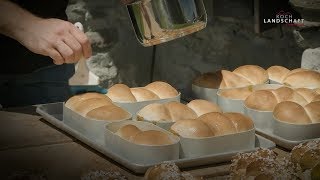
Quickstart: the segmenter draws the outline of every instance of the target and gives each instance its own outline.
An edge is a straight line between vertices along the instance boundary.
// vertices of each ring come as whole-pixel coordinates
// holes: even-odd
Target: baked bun
[[[320,94],[320,88],[316,88],[318,89],[315,89],[315,92],[319,94]]]
[[[259,66],[255,65],[243,65],[245,66],[241,66],[235,69],[233,72],[243,77],[248,80],[253,84],[263,84],[267,82],[269,78],[268,75],[267,71]]]
[[[240,153],[233,157],[231,166],[230,167],[230,175],[231,179],[268,179],[272,180],[277,179],[297,179],[297,170],[292,162],[285,158],[277,159],[277,154],[272,151],[268,149],[261,149],[261,148],[256,151],[249,153]]]
[[[303,171],[311,169],[315,167],[320,161],[320,140],[312,140],[314,141],[305,142],[298,145],[293,148],[291,154],[291,161],[301,167]]]
[[[320,73],[315,71],[307,70],[303,70],[291,74],[286,77],[283,82],[285,84],[294,87],[304,87],[315,88],[319,88],[320,86]]]
[[[171,126],[171,130],[174,134],[187,138],[197,138],[210,137],[215,136],[210,128],[210,127],[203,122],[202,121],[194,120],[190,119],[192,120],[180,120],[176,122]]]
[[[193,177],[190,173],[186,172],[181,172],[179,168],[174,163],[168,162],[164,162],[163,164],[157,165],[153,167],[149,168],[145,174],[144,179],[147,180],[199,180],[203,178]]]
[[[233,123],[228,117],[224,116],[224,114],[220,113],[208,113],[201,116],[196,120],[199,121],[199,120],[205,123],[212,131],[215,136],[220,136],[225,135],[237,133],[235,125]]]
[[[137,113],[137,119],[142,121],[144,120],[161,121],[172,121],[170,113],[168,109],[162,104],[154,103],[156,104],[151,104],[146,106]]]
[[[318,95],[319,97],[319,95],[316,91],[316,90],[305,88],[298,88],[294,90],[296,92],[301,95],[301,96],[305,98],[305,100],[309,103],[315,100]]]
[[[309,116],[313,124],[314,123],[320,123],[320,101],[314,101],[316,102],[312,102],[308,104],[304,107],[305,110]]]
[[[272,111],[278,102],[276,97],[275,96],[272,92],[273,91],[265,90],[261,90],[253,92],[250,96],[249,96],[246,98],[244,103],[246,107],[256,110],[265,111]]]
[[[285,78],[290,71],[290,70],[282,66],[272,66],[267,69],[268,75],[270,80],[280,83],[282,83]]]
[[[77,95],[70,98],[65,104],[66,107],[70,109],[84,117],[93,119],[98,120],[111,120],[109,121],[118,120],[123,120],[128,119],[131,117],[130,113],[115,105],[113,103],[107,96],[101,94],[95,93],[84,93],[86,94]]]
[[[225,116],[231,120],[235,127],[237,131],[238,132],[242,132],[247,131],[254,128],[254,124],[251,118],[240,113],[235,113],[231,112],[233,113],[224,113],[224,117]]]
[[[142,131],[138,133],[134,136],[132,138],[132,142],[136,144],[145,145],[157,146],[160,145],[168,145],[173,143],[173,142],[167,134],[163,132],[154,130],[149,130],[145,131]]]
[[[194,80],[193,83],[194,84],[201,87],[217,89],[234,88],[266,83],[268,79],[268,75],[266,71],[262,68],[258,66],[254,65],[245,65],[239,67],[232,72],[227,70],[223,70],[217,71],[214,73],[206,73],[201,75]]]
[[[311,121],[303,106],[300,105],[294,102],[286,101],[279,103],[274,109],[273,114],[276,119],[280,121],[289,123],[298,124],[306,124],[311,123]]]
[[[231,134],[251,130],[253,127],[253,121],[249,118],[245,116],[238,113],[225,113],[225,114],[217,112],[212,112],[203,115],[194,120],[180,120],[171,126],[171,131],[176,134],[183,137],[190,138],[195,138],[219,136]]]
[[[138,102],[143,101],[158,100],[160,99],[156,94],[151,91],[148,90],[144,88],[138,87],[140,88],[132,88],[130,89],[132,93]]]
[[[211,102],[205,100],[195,99],[197,100],[193,100],[186,105],[193,110],[197,115],[198,116],[200,116],[207,113],[214,112],[222,112],[221,108],[217,105]]]
[[[197,118],[197,114],[190,108],[182,103],[176,102],[172,101],[174,102],[165,103],[164,105],[168,110],[170,112],[171,120],[174,122],[178,120],[185,119],[193,119]]]
[[[127,86],[123,84],[117,84],[108,89],[108,91],[107,95],[113,102],[128,103],[136,102],[137,101],[133,94],[131,92],[130,88]]]
[[[119,131],[116,132],[116,136],[117,135],[129,141],[131,141],[133,137],[137,135],[137,134],[141,132],[141,130],[135,126],[130,124],[124,126],[117,130]]]
[[[104,99],[107,101],[112,102],[107,96],[103,94],[90,92],[91,93],[87,93],[73,96],[70,98],[68,100],[65,104],[65,106],[71,109],[73,109],[73,106],[78,103],[84,100],[95,98]]]
[[[220,90],[219,95],[223,97],[228,99],[239,100],[245,100],[253,91],[251,87],[251,86],[248,87],[238,88],[224,89]]]
[[[158,81],[151,83],[144,87],[148,90],[151,91],[155,94],[162,99],[171,98],[173,98],[179,95],[178,91],[169,84],[164,82]]]
[[[298,93],[293,89],[286,87],[283,87],[273,90],[272,91],[275,96],[276,97],[278,102],[289,101],[295,102],[301,105],[304,105],[308,103],[306,99],[300,94]]]
[[[128,112],[117,106],[113,105],[105,105],[107,106],[102,106],[92,110],[88,112],[85,116],[85,117],[98,120],[110,120],[108,121],[124,120],[129,119],[131,116]]]

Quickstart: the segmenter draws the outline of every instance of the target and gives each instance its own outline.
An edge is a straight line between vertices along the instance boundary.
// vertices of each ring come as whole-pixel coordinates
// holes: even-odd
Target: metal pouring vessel
[[[198,31],[205,28],[207,23],[207,16],[204,5],[203,0],[136,0],[131,3],[127,5],[127,7],[137,39],[144,46],[152,46],[175,39]]]

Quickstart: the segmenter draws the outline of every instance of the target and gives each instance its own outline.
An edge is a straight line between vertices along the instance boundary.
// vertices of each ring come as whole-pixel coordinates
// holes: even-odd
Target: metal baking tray
[[[112,150],[106,148],[102,145],[96,142],[90,141],[90,139],[79,133],[73,129],[69,127],[63,123],[63,103],[55,103],[51,104],[38,105],[37,112],[47,121],[58,128],[73,136],[84,143],[108,157],[119,163],[125,167],[136,173],[145,173],[148,168],[153,166],[157,164],[140,164],[132,163]],[[198,157],[191,158],[187,158],[176,160],[171,161],[175,163],[181,168],[188,168],[219,163],[226,162],[230,161],[234,155],[235,155],[239,152],[224,152],[226,153],[215,154]],[[260,147],[263,148],[268,148],[270,149],[275,148],[275,143],[261,136],[256,135],[255,144],[255,149],[250,151],[253,151]],[[249,151],[243,151],[246,152],[251,152]]]

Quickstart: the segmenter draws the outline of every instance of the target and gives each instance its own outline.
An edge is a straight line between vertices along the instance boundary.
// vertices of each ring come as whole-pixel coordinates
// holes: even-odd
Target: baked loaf
[[[116,136],[117,135],[133,143],[141,145],[150,145],[155,146],[172,144],[173,142],[167,134],[163,132],[155,130],[151,130],[143,131],[141,130],[137,127],[133,125],[126,125],[122,127],[116,132]]]
[[[311,170],[311,178],[309,179],[319,179],[320,175],[319,176],[320,156],[320,142],[319,140],[315,140],[313,141],[305,142],[298,145],[292,149],[291,156],[291,160],[295,165],[300,166],[303,172],[309,171],[309,176]],[[317,173],[315,172],[318,171]]]
[[[281,179],[298,179],[298,176],[296,168],[292,162],[285,158],[281,159],[277,159],[277,155],[272,151],[268,149],[261,149],[254,152],[248,153],[240,153],[233,157],[232,163],[230,167],[230,175],[231,179],[257,179],[255,180],[264,179],[272,180]]]
[[[273,112],[274,117],[278,120],[284,122],[294,124],[305,124],[316,123],[320,123],[320,101],[312,102],[304,106],[301,105],[297,103],[288,101],[284,101],[276,105]]]
[[[211,112],[221,112],[221,109],[215,104],[208,101],[202,100],[194,100],[192,101],[186,105],[183,104],[178,102],[171,102],[163,104],[157,104],[159,103],[151,104],[146,106],[137,113],[137,119],[140,120],[170,122],[174,122],[178,120],[185,119],[194,119],[203,114],[205,114]]]
[[[282,83],[284,79],[285,79],[287,75],[290,71],[290,70],[282,66],[272,66],[267,69],[267,70],[270,81],[271,80],[278,83]]]
[[[87,118],[99,120],[108,120],[112,121],[117,120],[122,120],[129,119],[131,116],[128,112],[117,106],[113,104],[111,100],[106,96],[101,94],[95,93],[84,93],[86,94],[77,95],[70,98],[65,104],[66,107],[70,109]]]
[[[167,83],[159,81],[158,81],[151,83],[144,87],[130,88],[126,85],[122,84],[117,84],[109,88],[107,95],[113,102],[126,103],[131,103],[145,101],[164,99],[177,97],[179,93],[172,86]]]
[[[318,88],[320,87],[320,73],[315,71],[299,69],[292,73],[289,73],[283,81],[283,84],[298,88],[299,87]]]
[[[308,92],[306,91],[311,91],[313,90],[302,89],[298,89],[297,91],[288,87],[283,87],[273,90],[259,90],[254,92],[248,96],[245,100],[245,106],[252,109],[263,111],[273,111],[273,110],[278,103],[285,101],[290,101],[295,102],[303,106],[313,101],[312,97],[314,98],[317,96],[311,96],[312,92]]]
[[[169,162],[164,162],[163,164],[157,165],[153,167],[149,168],[145,174],[144,179],[147,180],[200,180],[203,178],[199,177],[193,177],[190,173],[186,172],[181,172],[179,168],[173,163]]]
[[[250,86],[247,87],[237,88],[228,89],[224,89],[220,90],[218,95],[225,98],[229,99],[238,100],[245,100],[253,91],[252,87]]]
[[[221,70],[214,73],[206,73],[194,79],[193,84],[201,87],[217,89],[232,88],[239,87],[243,87],[251,85],[263,84],[267,82],[268,80],[268,76],[267,71],[260,67],[255,65],[245,65],[237,68],[232,72],[227,70]]]
[[[196,119],[179,120],[172,125],[170,130],[175,134],[183,137],[190,138],[199,138],[208,137],[219,136],[237,133],[250,130],[254,127],[253,122],[250,118],[239,113],[227,113],[211,112],[213,113],[208,113],[201,116]]]

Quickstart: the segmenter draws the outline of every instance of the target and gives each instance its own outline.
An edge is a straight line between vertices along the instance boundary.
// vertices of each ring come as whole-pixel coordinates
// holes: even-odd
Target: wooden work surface
[[[35,176],[43,176],[49,179],[80,179],[81,176],[89,172],[99,170],[115,170],[120,172],[125,175],[130,179],[142,179],[144,175],[137,175],[122,167],[117,163],[103,155],[49,124],[40,116],[36,114],[34,106],[11,109],[4,111],[0,111],[0,174],[0,179],[7,179],[11,177],[21,176],[25,174],[35,174]],[[194,175],[205,177],[205,179],[215,179],[215,177],[227,175],[229,167],[229,162],[222,164],[217,164],[210,166],[201,167],[189,169],[183,169]],[[286,156],[289,154],[284,150],[277,148],[274,150],[281,156]]]

